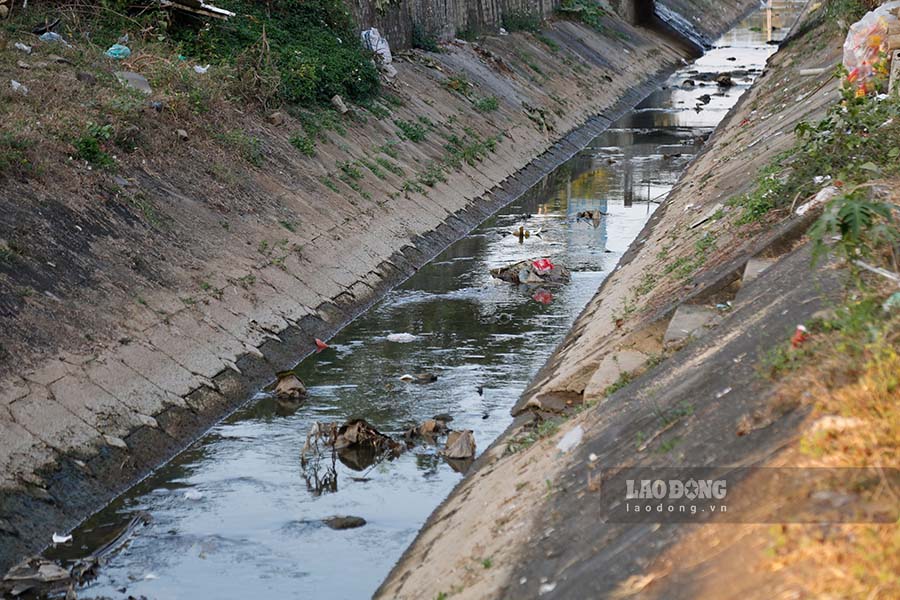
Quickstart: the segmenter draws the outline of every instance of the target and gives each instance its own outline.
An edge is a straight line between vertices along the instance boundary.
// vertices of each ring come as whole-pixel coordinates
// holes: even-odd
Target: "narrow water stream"
[[[322,462],[318,472],[301,467],[300,452],[312,423],[361,417],[385,433],[399,434],[409,425],[443,412],[453,416],[453,429],[472,429],[481,452],[510,424],[509,409],[632,241],[705,139],[759,72],[775,47],[768,44],[767,13],[761,9],[723,38],[715,49],[671,77],[667,84],[529,192],[453,245],[332,340],[330,349],[301,361],[295,371],[310,389],[307,401],[292,407],[262,393],[163,468],[73,531],[74,544],[47,552],[53,558],[83,557],[140,510],[150,514],[150,523],[79,592],[79,597],[216,598],[362,598],[371,595],[431,512],[462,476],[431,447],[421,445],[393,460],[367,465]],[[572,283],[555,290],[520,289],[490,277],[489,269],[523,259],[545,256],[572,269]],[[363,528],[335,532],[319,522],[330,515],[357,515],[368,521]],[[776,26],[788,27],[802,2],[779,2],[768,20]],[[436,382],[424,385],[402,383],[400,375],[425,371],[439,375]],[[542,232],[521,242],[509,233],[521,226]],[[734,87],[717,87],[715,75],[732,71]],[[576,218],[582,210],[608,213],[597,221]],[[404,344],[386,339],[392,333],[409,333],[416,338]]]

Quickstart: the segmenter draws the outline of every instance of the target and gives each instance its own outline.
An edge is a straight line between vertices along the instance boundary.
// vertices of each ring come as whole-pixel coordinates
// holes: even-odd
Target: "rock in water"
[[[366,525],[366,520],[360,517],[352,516],[333,516],[322,520],[329,527],[336,530],[341,530],[357,528]]]
[[[307,391],[301,380],[292,372],[284,372],[278,374],[278,380],[275,389],[275,393],[278,398],[282,398],[297,399],[307,396]]]
[[[453,459],[463,459],[475,457],[476,447],[473,431],[469,430],[463,431],[451,431],[448,435],[447,444],[442,453],[443,456]]]

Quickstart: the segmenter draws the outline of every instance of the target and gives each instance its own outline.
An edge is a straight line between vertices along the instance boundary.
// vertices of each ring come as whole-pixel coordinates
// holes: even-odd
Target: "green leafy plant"
[[[474,102],[474,108],[479,112],[483,113],[495,111],[499,108],[499,103],[497,98],[493,96],[479,98],[479,99]]]
[[[877,247],[883,244],[896,242],[899,236],[893,213],[896,207],[890,204],[870,199],[870,188],[857,188],[833,199],[810,229],[809,234],[814,243],[814,254],[817,258],[828,252],[830,246],[828,242],[832,239],[836,240],[833,246],[843,256],[849,260],[869,257]]]
[[[111,138],[113,134],[112,124],[100,125],[93,123],[88,123],[86,131],[79,137],[75,139],[74,144],[77,157],[84,160],[93,165],[102,167],[111,166],[114,162],[112,158],[103,148],[103,144]]]
[[[413,142],[421,142],[425,140],[428,131],[427,127],[422,124],[403,120],[395,120],[394,123],[399,129],[398,133],[402,139],[407,139]]]

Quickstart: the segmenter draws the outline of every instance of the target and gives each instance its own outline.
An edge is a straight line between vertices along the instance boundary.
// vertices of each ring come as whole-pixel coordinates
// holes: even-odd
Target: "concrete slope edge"
[[[225,365],[214,377],[204,380],[178,404],[156,414],[146,415],[145,422],[122,437],[107,437],[96,455],[74,451],[65,453],[42,469],[24,476],[19,489],[5,490],[0,495],[0,536],[0,567],[7,566],[22,555],[39,549],[48,542],[50,532],[69,529],[124,489],[176,454],[211,425],[231,412],[255,390],[270,382],[273,372],[290,367],[310,349],[310,340],[314,337],[327,338],[448,245],[502,206],[513,200],[561,162],[572,156],[620,114],[638,102],[656,87],[672,66],[666,66],[633,88],[603,115],[594,117],[570,133],[531,163],[468,207],[449,216],[441,226],[416,240],[370,271],[375,276],[369,279],[358,297],[344,294],[316,307],[315,316],[308,315],[284,330],[267,332],[267,339],[263,343],[240,356],[232,365]],[[15,436],[16,430],[8,428],[6,432]]]
[[[608,356],[616,357],[617,341],[632,333],[665,324],[668,316],[685,303],[708,301],[723,293],[733,293],[745,267],[752,258],[764,256],[768,262],[785,255],[792,256],[790,271],[796,277],[809,267],[808,251],[793,252],[815,215],[788,219],[748,238],[737,236],[714,264],[705,267],[686,285],[655,291],[647,310],[626,319],[624,331],[590,332],[591,322],[606,321],[640,279],[618,281],[614,275],[646,268],[651,235],[658,241],[664,216],[686,228],[712,206],[749,190],[754,182],[752,173],[789,145],[796,122],[817,118],[837,96],[836,85],[828,87],[829,75],[796,79],[787,87],[778,78],[785,72],[808,68],[827,73],[841,55],[838,41],[825,52],[811,53],[793,41],[788,51],[776,53],[762,76],[722,123],[670,195],[675,215],[660,207],[611,276],[604,281],[600,291],[579,316],[570,333],[528,387],[518,405],[520,416],[477,461],[472,470],[435,512],[375,596],[387,598],[414,597],[415,590],[427,580],[435,591],[459,592],[462,597],[499,597],[501,589],[512,597],[535,597],[539,592],[530,576],[514,570],[521,558],[533,565],[560,554],[559,547],[544,554],[541,519],[556,510],[528,486],[537,485],[545,492],[542,476],[554,479],[559,473],[554,454],[555,443],[564,432],[590,420],[591,409],[565,423],[559,432],[537,442],[528,450],[504,456],[512,437],[541,410],[523,410],[528,401],[544,391],[577,395],[587,400],[587,384]],[[617,392],[614,398],[624,399],[666,366],[657,366]],[[801,322],[818,304],[810,304],[809,309],[779,324],[782,336],[791,334],[787,323]],[[483,573],[475,559],[489,554],[501,545],[503,554],[494,554],[491,571]],[[586,376],[571,367],[566,377],[556,373],[565,362],[587,370]],[[689,212],[688,201],[699,195],[698,213]],[[491,543],[476,533],[482,529],[490,531]],[[779,104],[800,94],[804,102]],[[574,356],[570,354],[578,343],[586,347]],[[524,578],[529,579],[529,588],[515,587]],[[766,278],[747,289],[765,287]],[[593,400],[604,386],[593,386]],[[614,432],[604,434],[604,440],[617,439]],[[431,565],[443,565],[419,570],[426,560]],[[510,529],[521,532],[509,540]],[[693,237],[686,234],[688,246],[693,246]],[[782,441],[791,432],[780,431]],[[693,343],[681,352],[692,352]],[[643,264],[631,264],[640,256]],[[703,192],[690,189],[699,184]],[[624,368],[614,374],[629,374]]]

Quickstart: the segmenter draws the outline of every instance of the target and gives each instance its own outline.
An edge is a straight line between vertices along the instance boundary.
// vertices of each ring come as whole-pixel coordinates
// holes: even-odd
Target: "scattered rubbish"
[[[131,49],[125,45],[119,44],[113,44],[105,53],[107,56],[116,60],[122,60],[128,58],[131,54]]]
[[[733,81],[731,73],[722,73],[717,76],[715,80],[716,84],[721,87],[731,87],[735,85]]]
[[[446,434],[449,430],[445,421],[434,419],[427,419],[419,425],[412,425],[403,435],[404,439],[411,442],[417,438],[425,438],[432,441],[435,437]]]
[[[499,30],[499,35],[504,36],[508,35],[508,31],[504,28],[502,26]]]
[[[370,51],[374,53],[378,56],[379,62],[383,65],[390,65],[392,62],[392,55],[388,41],[381,35],[377,28],[372,27],[361,32],[361,38],[365,47]]]
[[[391,342],[402,343],[410,343],[415,341],[419,338],[415,335],[407,333],[393,333],[388,335],[386,339]]]
[[[315,343],[317,350],[317,352],[321,352],[321,351],[329,348],[328,344],[327,344],[319,338],[315,338]]]
[[[29,91],[27,87],[19,82],[15,80],[10,80],[10,84],[13,91],[27,96]]]
[[[340,95],[335,95],[330,100],[331,104],[335,109],[338,112],[343,115],[349,112],[349,108],[348,108]]]
[[[202,500],[204,496],[202,492],[195,490],[190,490],[184,493],[184,499],[192,501],[197,501]]]
[[[208,64],[204,66],[198,65],[194,65],[193,68],[194,72],[198,74],[206,74],[211,66]]]
[[[798,75],[804,77],[820,75],[830,70],[824,67],[818,68],[811,68],[801,69],[798,71]]]
[[[343,530],[357,528],[364,526],[367,523],[365,519],[355,516],[332,516],[322,520],[322,522],[333,530]]]
[[[405,382],[410,382],[420,384],[425,384],[432,383],[438,380],[438,375],[428,372],[424,372],[413,375],[409,374],[402,375],[399,379]]]
[[[883,311],[888,312],[900,308],[900,292],[896,292],[888,297],[882,305]]]
[[[559,265],[554,265],[547,257],[535,260],[525,260],[506,267],[491,269],[491,275],[495,278],[515,284],[526,284],[557,285],[568,282],[571,276],[570,272],[566,267]]]
[[[57,43],[62,45],[68,48],[72,47],[62,36],[57,33],[50,31],[40,34],[39,39],[46,43]]]
[[[394,451],[399,448],[398,442],[380,432],[363,419],[353,419],[337,428],[332,446],[337,450],[357,445],[363,445],[370,446],[379,452],[388,450]]]
[[[818,192],[813,199],[797,207],[794,213],[799,216],[803,216],[812,209],[828,202],[840,193],[840,189],[835,186],[827,186]]]
[[[547,582],[540,585],[538,593],[542,595],[553,592],[556,588],[557,584],[554,582]]]
[[[0,582],[0,592],[7,592],[14,597],[20,596],[30,591],[36,596],[63,592],[69,587],[72,577],[70,571],[53,562],[41,557],[31,557],[19,563],[11,568]]]
[[[887,279],[895,283],[900,284],[900,274],[888,270],[883,268],[871,265],[870,264],[858,259],[853,259],[852,263],[857,266]]]
[[[731,386],[716,393],[715,396],[716,399],[719,399],[730,393],[732,390]]]
[[[732,308],[730,302],[725,302],[727,303],[720,303],[716,304],[716,309],[724,311],[726,310],[730,310]]]
[[[791,346],[796,349],[800,347],[804,343],[808,340],[809,336],[808,331],[806,327],[802,325],[797,325],[795,332],[791,339]]]
[[[540,288],[531,296],[534,301],[544,305],[548,305],[552,303],[553,299],[553,294],[549,291],[543,288]]]
[[[229,17],[233,17],[236,13],[223,9],[199,0],[159,0],[159,4],[164,8],[169,8],[203,16],[225,20]]]
[[[70,535],[61,535],[54,532],[52,535],[52,543],[55,545],[66,544],[71,542],[74,536]]]
[[[292,371],[285,371],[277,374],[278,379],[274,389],[276,397],[280,398],[297,399],[307,396],[307,390],[301,380]]]
[[[845,417],[833,415],[827,415],[818,419],[813,423],[811,428],[813,433],[824,432],[842,432],[849,429],[860,427],[865,425],[865,421],[852,417]]]
[[[118,81],[125,86],[138,91],[146,95],[152,94],[152,89],[147,79],[141,74],[129,71],[116,71],[114,74]]]
[[[16,42],[14,45],[15,48],[27,54],[31,54],[32,52],[32,47],[20,42]]]
[[[465,459],[474,457],[476,449],[476,445],[472,429],[463,431],[451,431],[448,435],[446,447],[441,454],[447,458],[454,459]]]
[[[876,9],[867,13],[858,21],[850,26],[843,48],[843,65],[847,71],[846,81],[855,87],[859,96],[878,93],[877,81],[888,75],[891,51],[900,47],[900,43],[894,44],[896,36],[890,35],[900,28],[900,22],[896,15],[900,2],[894,1],[884,3]]]
[[[568,453],[580,444],[583,437],[584,431],[581,425],[580,425],[567,432],[557,444],[557,449],[564,453]]]
[[[724,209],[724,205],[721,203],[717,203],[701,218],[690,225],[690,229],[694,229],[698,227],[711,219]]]
[[[179,138],[181,141],[185,142],[189,140],[189,135],[187,131],[183,129],[177,129],[175,133]]]
[[[594,453],[590,453],[588,459],[589,457],[589,461],[592,462],[592,463],[597,461],[599,457]]]
[[[52,21],[48,21],[46,20],[32,28],[31,32],[36,35],[40,35],[46,32],[52,31],[60,24],[61,20],[58,16]]]

